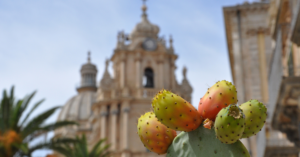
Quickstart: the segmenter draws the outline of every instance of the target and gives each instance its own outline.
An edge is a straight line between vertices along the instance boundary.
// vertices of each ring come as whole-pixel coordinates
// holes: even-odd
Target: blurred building
[[[273,0],[269,1],[263,1],[250,3],[244,2],[241,6],[223,7],[227,41],[232,77],[237,88],[239,102],[240,104],[251,99],[257,99],[267,105],[268,109],[268,116],[265,127],[255,136],[248,139],[243,139],[243,142],[251,153],[252,157],[269,157],[280,156],[287,157],[297,157],[299,154],[300,141],[299,137],[300,129],[299,104],[300,88],[300,56],[299,52],[300,38],[300,17],[299,12],[300,4],[300,0]]]
[[[180,85],[176,80],[175,71],[176,67],[175,62],[178,57],[175,53],[173,46],[173,41],[171,36],[167,46],[164,38],[158,36],[159,31],[159,27],[153,24],[149,21],[146,13],[147,8],[144,4],[142,7],[142,21],[136,25],[130,35],[123,32],[119,32],[117,38],[117,43],[111,58],[107,60],[103,75],[98,85],[97,84],[96,76],[98,71],[95,65],[91,63],[90,55],[88,58],[88,62],[81,67],[81,86],[77,88],[78,94],[70,99],[64,106],[59,114],[58,121],[67,120],[77,121],[80,125],[77,127],[69,127],[56,130],[55,137],[70,136],[72,137],[83,133],[87,134],[90,148],[102,138],[106,138],[115,157],[156,157],[157,155],[147,150],[141,142],[137,133],[137,119],[143,114],[151,110],[151,103],[152,99],[157,92],[164,88],[172,91],[180,95],[187,100],[191,101],[192,88],[186,77],[187,68],[183,68],[183,79]],[[113,65],[113,76],[109,73],[108,68],[110,61]]]

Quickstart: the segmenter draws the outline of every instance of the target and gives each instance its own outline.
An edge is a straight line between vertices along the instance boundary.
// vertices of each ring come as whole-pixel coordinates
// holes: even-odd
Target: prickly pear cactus
[[[243,111],[245,115],[245,124],[246,122],[244,133],[242,137],[243,138],[247,138],[253,135],[254,135],[261,130],[261,129],[264,125],[267,117],[267,109],[262,103],[257,100],[251,100],[249,101],[244,103],[240,105],[240,107]]]
[[[205,128],[201,125],[200,127],[193,131],[189,132],[183,132],[178,135],[173,141],[167,152],[167,157],[223,157],[250,157],[249,153],[242,143],[238,141],[233,144],[229,144],[221,143],[221,141],[216,138],[214,129],[207,129]]]
[[[237,104],[237,92],[235,86],[230,82],[224,80],[218,82],[209,89],[199,102],[198,111],[188,102],[176,94],[166,90],[161,90],[153,99],[152,104],[153,112],[149,112],[139,118],[138,127],[138,134],[145,147],[158,154],[162,154],[167,153],[167,157],[250,157],[249,152],[238,139],[251,136],[255,134],[263,127],[267,115],[265,106],[256,100],[252,100],[245,103],[239,107],[231,104]],[[175,130],[183,131],[177,136]],[[203,125],[200,125],[204,119]]]
[[[158,154],[165,154],[169,146],[173,140],[176,136],[176,131],[168,128],[159,122],[155,116],[153,112],[147,112],[139,118],[137,127],[138,133],[139,136],[142,142],[147,149],[152,151]]]
[[[153,98],[152,105],[153,110],[159,121],[168,127],[172,129],[182,131],[186,131],[188,132],[196,129],[201,123],[203,119],[202,118],[195,108],[195,107],[178,95],[166,90],[162,90]]]
[[[223,80],[224,81],[219,81],[207,90],[206,94],[201,98],[198,107],[198,111],[204,119],[209,118],[207,119],[214,120],[215,120],[215,118],[218,113],[222,108],[226,107],[230,104],[236,104],[238,100],[237,99],[237,92],[235,87],[231,82]]]
[[[245,120],[245,116],[243,113],[243,112],[238,106],[234,105],[229,105],[228,107],[224,108],[219,112],[215,121],[215,127],[214,127],[216,134],[217,138],[222,142],[227,144],[231,144],[234,143],[241,138],[245,128],[244,126]]]

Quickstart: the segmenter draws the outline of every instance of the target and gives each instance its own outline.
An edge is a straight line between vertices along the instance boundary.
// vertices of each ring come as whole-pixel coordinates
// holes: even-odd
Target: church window
[[[154,88],[154,73],[152,69],[150,68],[146,68],[144,72],[143,82],[143,86],[147,88]]]

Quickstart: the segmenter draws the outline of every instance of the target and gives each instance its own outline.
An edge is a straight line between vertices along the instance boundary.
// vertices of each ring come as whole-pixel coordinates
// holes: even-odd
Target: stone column
[[[172,58],[170,68],[171,68],[170,75],[171,80],[169,81],[171,81],[171,85],[170,86],[173,91],[176,87],[175,74],[176,65],[175,64],[175,59]]]
[[[262,99],[264,103],[268,103],[268,81],[267,74],[268,74],[266,66],[267,66],[266,60],[265,47],[265,38],[264,31],[259,29],[257,37],[258,45],[258,49],[260,69],[261,89]]]
[[[113,151],[116,151],[117,147],[117,140],[116,142],[117,136],[116,138],[117,132],[117,117],[119,110],[118,112],[118,108],[117,103],[113,103],[111,106],[110,112],[111,116],[110,136],[111,142],[110,140],[111,147],[109,148]]]
[[[101,115],[100,120],[101,118],[100,122],[101,130],[100,134],[101,132],[100,137],[101,139],[106,138],[106,119],[108,114],[107,110],[107,106],[106,105],[102,105],[100,111],[100,117]]]
[[[121,133],[121,137],[123,138],[122,143],[122,151],[125,151],[122,153],[122,157],[127,157],[128,152],[127,152],[129,148],[129,143],[128,139],[129,133],[128,135],[129,131],[128,133],[129,117],[130,107],[129,102],[130,101],[126,100],[122,103],[121,111],[122,109],[122,119],[121,117],[122,123],[122,128],[123,126]]]
[[[158,84],[157,82],[158,86],[157,87],[161,89],[162,88],[164,88],[164,67],[163,56],[159,56],[159,60],[157,61],[158,69],[158,74],[154,74],[157,75],[158,75]]]
[[[256,157],[257,157],[257,139],[256,141],[257,136],[255,136],[257,135],[253,136],[249,138],[250,142],[251,154],[251,156]]]
[[[120,78],[120,87],[123,88],[125,87],[126,78],[125,74],[126,76],[126,66],[125,68],[126,64],[125,59],[125,54],[122,53],[121,57],[120,70],[121,75]]]
[[[136,69],[136,88],[141,88],[142,82],[142,78],[140,77],[144,74],[141,73],[141,57],[140,53],[137,53],[135,60],[135,64],[136,68],[135,71]]]
[[[232,38],[232,47],[234,63],[233,68],[233,80],[235,85],[238,92],[237,95],[239,102],[245,102],[245,92],[244,83],[243,64],[243,60],[242,53],[243,55],[242,44],[242,37],[240,15],[237,15],[236,17],[237,25],[234,26],[232,32],[231,36]]]

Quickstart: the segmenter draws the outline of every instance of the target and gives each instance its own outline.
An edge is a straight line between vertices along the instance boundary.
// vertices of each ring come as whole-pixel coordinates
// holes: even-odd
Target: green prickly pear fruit
[[[206,94],[201,98],[198,107],[198,111],[200,114],[204,119],[208,118],[212,120],[215,120],[216,116],[221,109],[228,106],[230,104],[236,104],[238,100],[237,99],[237,92],[235,87],[231,82],[224,80],[223,81],[219,81],[207,90]]]
[[[170,129],[165,126],[158,121],[153,112],[147,112],[138,119],[138,124],[137,126],[138,134],[142,142],[147,149],[152,151],[158,154],[164,154],[166,153],[168,148],[176,136],[177,135],[175,130]]]
[[[202,118],[195,108],[188,102],[179,96],[169,91],[165,90],[161,90],[153,99],[152,104],[153,109],[155,114],[160,122],[170,128],[175,130],[184,131],[188,132],[194,130],[199,127],[203,119]]]
[[[239,140],[236,142],[232,144],[227,144],[223,143],[215,137],[215,133],[214,129],[208,129],[204,128],[201,124],[201,126],[196,129],[196,130],[189,132],[182,132],[174,139],[167,152],[167,156],[165,157],[250,157],[249,153],[245,147]]]
[[[245,115],[245,124],[246,122],[244,133],[242,137],[243,138],[247,138],[253,135],[254,135],[261,130],[265,123],[267,116],[267,109],[262,103],[257,100],[250,100],[240,105],[240,107]]]
[[[217,138],[222,142],[227,144],[231,144],[234,143],[241,138],[245,128],[244,124],[245,122],[245,116],[243,113],[243,112],[238,106],[234,105],[230,105],[227,107],[222,109],[218,114],[216,119],[215,120],[215,124],[214,126]]]

